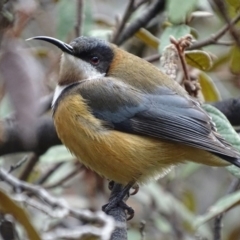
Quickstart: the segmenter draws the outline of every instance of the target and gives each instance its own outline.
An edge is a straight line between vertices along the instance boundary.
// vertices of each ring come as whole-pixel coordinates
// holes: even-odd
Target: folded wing
[[[200,106],[197,102],[189,97],[185,97],[181,96],[164,86],[159,88],[152,94],[142,92],[134,88],[119,81],[104,78],[98,80],[93,83],[88,82],[82,83],[78,89],[79,93],[85,98],[94,115],[105,122],[107,126],[116,130],[126,132],[132,134],[151,136],[156,138],[174,141],[208,151],[240,167],[240,154],[218,134],[214,124],[209,116]]]

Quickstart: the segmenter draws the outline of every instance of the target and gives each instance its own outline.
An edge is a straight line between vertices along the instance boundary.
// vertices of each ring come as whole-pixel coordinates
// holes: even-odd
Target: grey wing
[[[236,158],[240,157],[239,153],[227,142],[223,138],[222,136],[218,134],[215,125],[212,121],[211,117],[202,109],[199,103],[190,98],[185,98],[176,94],[169,94],[171,95],[157,96],[151,96],[152,106],[146,111],[135,115],[131,120],[131,126],[137,132],[155,137],[160,137],[167,140],[172,140],[183,143],[187,145],[202,149],[213,153],[226,160],[231,161]]]
[[[156,138],[170,140],[205,150],[211,152],[228,161],[240,167],[240,154],[218,134],[214,124],[208,114],[201,108],[200,104],[189,97],[181,96],[166,87],[159,87],[155,93],[144,93],[124,83],[105,78],[97,87],[91,87],[91,90],[86,87],[81,89],[81,95],[86,98],[91,108],[94,115],[98,118],[105,121],[111,127],[119,131],[140,135],[151,136]]]

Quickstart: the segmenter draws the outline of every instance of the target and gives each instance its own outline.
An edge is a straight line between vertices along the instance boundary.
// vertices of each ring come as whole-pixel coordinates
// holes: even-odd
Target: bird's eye
[[[93,65],[97,65],[99,62],[100,61],[98,57],[97,56],[93,56],[93,58],[92,56],[90,60]]]

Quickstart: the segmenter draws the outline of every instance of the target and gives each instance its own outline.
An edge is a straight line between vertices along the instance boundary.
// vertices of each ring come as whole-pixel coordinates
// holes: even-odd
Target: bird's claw
[[[123,189],[121,184],[118,184],[113,181],[110,181],[109,183],[109,187],[112,191],[111,195],[113,195],[110,198],[109,203],[103,206],[102,209],[106,214],[109,214],[110,210],[111,210],[114,208],[119,207],[126,211],[129,216],[127,219],[128,220],[132,219],[134,215],[134,210],[126,204],[124,200],[126,200],[129,196],[129,191],[134,184],[136,183],[132,182],[129,182]],[[138,190],[139,189],[135,187],[134,195],[137,192],[136,189]]]
[[[139,186],[136,182],[136,184],[132,186],[133,192],[130,193],[130,195],[134,195],[138,193],[139,189]]]
[[[112,179],[111,181],[109,181],[108,185],[108,189],[111,191],[113,188],[115,183]]]
[[[107,214],[114,208],[116,207],[120,207],[127,212],[128,218],[127,216],[127,220],[131,220],[134,216],[134,210],[126,204],[123,200],[119,199],[117,198],[119,197],[116,197],[113,199],[108,203],[102,206],[102,210]]]

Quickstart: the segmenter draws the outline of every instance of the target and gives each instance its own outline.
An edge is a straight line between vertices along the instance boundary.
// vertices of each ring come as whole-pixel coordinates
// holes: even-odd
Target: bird
[[[212,118],[203,109],[200,103],[188,95],[186,91],[175,81],[170,78],[159,69],[150,63],[130,53],[107,41],[91,37],[80,36],[68,44],[55,38],[44,36],[37,36],[27,40],[42,40],[50,43],[62,50],[58,82],[54,95],[52,105],[54,124],[58,135],[63,144],[87,167],[104,177],[124,186],[122,190],[110,206],[123,205],[123,198],[134,184],[143,184],[162,177],[179,164],[190,161],[211,166],[226,166],[230,164],[240,167],[240,153],[218,133]]]

